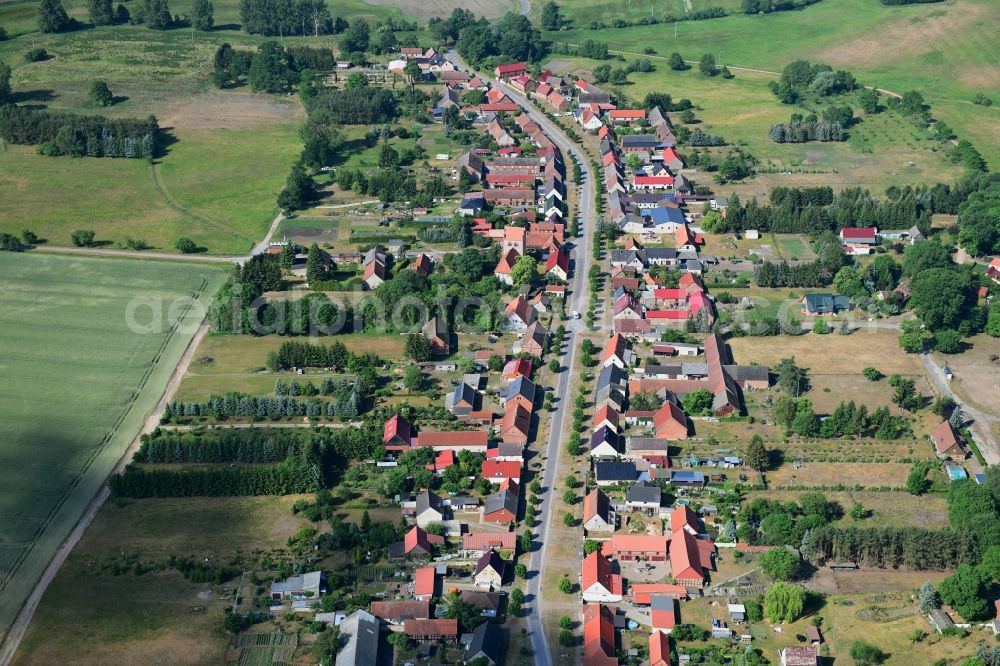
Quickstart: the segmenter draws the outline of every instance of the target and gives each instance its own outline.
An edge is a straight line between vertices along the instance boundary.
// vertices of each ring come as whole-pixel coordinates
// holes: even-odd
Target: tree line
[[[343,420],[354,420],[366,408],[369,391],[373,386],[356,381],[346,394],[337,397],[332,401],[324,401],[317,397],[299,398],[291,396],[253,396],[234,392],[221,396],[214,396],[204,401],[172,401],[165,407],[162,423],[168,423],[172,421],[206,417],[222,421],[232,418],[243,418],[277,420],[307,417],[311,419],[332,418]]]
[[[9,105],[0,105],[0,137],[13,144],[37,145],[39,154],[52,156],[95,157],[150,159],[157,153],[160,128],[154,115],[144,119],[111,119],[100,115],[88,116]]]
[[[968,532],[960,532],[949,529],[935,530],[916,527],[857,528],[826,525],[809,531],[802,539],[802,552],[813,561],[851,561],[863,566],[886,568],[906,567],[917,570],[949,570],[960,564],[975,564],[978,560],[978,551],[975,539]]]
[[[147,470],[130,465],[123,473],[113,476],[108,484],[111,490],[116,496],[138,498],[157,497],[228,496],[283,495],[315,492],[322,487],[320,473],[317,465],[294,460],[288,460],[278,465],[222,468],[216,467],[188,470],[173,470],[165,469]]]
[[[842,125],[838,123],[831,123],[822,121],[793,120],[787,123],[776,123],[771,126],[769,137],[774,143],[802,143],[811,141],[830,142],[838,142],[847,140],[847,136]]]
[[[239,7],[242,27],[248,34],[259,34],[267,36],[296,36],[338,34],[348,28],[348,23],[340,17],[333,19],[324,0],[241,0]]]
[[[210,463],[231,462],[254,463],[279,462],[300,451],[304,439],[313,434],[292,430],[268,429],[232,430],[214,429],[201,432],[182,432],[157,428],[151,433],[142,436],[140,448],[134,455],[134,461],[141,463]]]

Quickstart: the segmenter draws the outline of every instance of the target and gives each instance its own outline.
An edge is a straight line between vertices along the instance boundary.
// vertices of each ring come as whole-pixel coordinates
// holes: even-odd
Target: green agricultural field
[[[54,553],[156,405],[199,320],[195,309],[179,310],[181,326],[147,334],[132,331],[127,324],[128,305],[136,299],[148,299],[165,313],[169,304],[183,297],[203,301],[215,292],[225,278],[225,271],[200,265],[4,253],[0,257],[0,273],[5,277],[0,310],[0,372],[5,380],[0,395],[0,482],[5,491],[0,500],[0,634],[5,631]],[[137,309],[134,318],[139,325],[150,322],[151,306]]]
[[[922,92],[937,114],[974,143],[993,166],[1000,162],[1000,108],[972,105],[976,92],[995,93],[1000,87],[1000,51],[996,50],[994,26],[1000,21],[1000,4],[988,0],[885,7],[875,0],[823,0],[803,10],[759,16],[736,15],[718,19],[683,22],[676,26],[664,24],[592,31],[578,20],[572,30],[547,34],[557,40],[577,45],[590,38],[608,43],[610,48],[640,55],[648,46],[664,57],[677,50],[688,60],[696,60],[708,51],[730,66],[779,71],[789,62],[800,57],[853,71],[863,83],[899,92],[915,89]],[[578,1],[584,17],[593,0],[567,0],[561,3],[563,14],[572,20]],[[673,8],[668,6],[659,13],[664,15]],[[962,35],[962,39],[950,39],[949,35]],[[738,105],[728,110],[740,113]]]
[[[769,139],[768,132],[773,123],[787,122],[792,112],[804,112],[801,107],[781,104],[767,86],[776,76],[757,72],[736,72],[735,79],[705,78],[695,68],[682,72],[672,71],[663,61],[654,59],[655,72],[629,74],[629,85],[607,87],[638,102],[649,92],[667,92],[676,100],[687,98],[692,101],[697,122],[688,127],[723,136],[731,144],[742,146],[760,160],[760,167],[778,172],[758,175],[753,181],[726,186],[726,193],[736,192],[745,199],[754,196],[763,197],[772,186],[830,186],[837,188],[860,186],[880,192],[891,185],[953,181],[962,171],[948,160],[940,143],[897,114],[886,112],[864,117],[853,96],[834,98],[834,104],[851,103],[858,121],[849,129],[850,141],[835,143],[776,144]],[[600,61],[556,55],[550,57],[552,65],[587,76]],[[821,114],[822,106],[815,105],[808,109]]]

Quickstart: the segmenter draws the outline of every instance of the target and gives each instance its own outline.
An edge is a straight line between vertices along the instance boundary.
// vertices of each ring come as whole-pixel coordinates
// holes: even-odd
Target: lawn
[[[129,306],[138,298],[155,305],[162,314],[175,299],[213,295],[226,273],[210,267],[124,260],[88,259],[3,253],[0,266],[6,287],[0,296],[0,340],[5,351],[0,367],[6,386],[0,393],[0,482],[6,490],[0,502],[0,601],[0,631],[5,631],[47,563],[157,403],[199,320],[186,313],[181,327],[143,334],[128,326]],[[148,307],[136,309],[133,323],[148,324]]]
[[[1000,52],[995,47],[995,32],[988,27],[1000,21],[1000,4],[986,0],[886,7],[866,0],[825,0],[805,9],[757,16],[736,15],[718,19],[684,22],[674,26],[654,25],[592,31],[579,21],[570,30],[551,37],[576,45],[590,38],[608,43],[611,48],[639,55],[648,46],[664,57],[677,50],[688,60],[697,60],[709,49],[720,62],[732,66],[778,71],[794,59],[804,58],[853,71],[863,83],[902,92],[912,89],[921,90],[936,112],[961,134],[971,139],[993,165],[1000,159],[1000,109],[970,104],[975,93],[1000,90]],[[594,0],[571,0],[561,4],[563,14],[572,19],[576,2],[581,2],[583,15]],[[948,40],[950,34],[963,34],[962,40]],[[738,81],[746,73],[735,71]],[[662,85],[663,73],[656,76]],[[666,14],[672,5],[659,13]]]
[[[238,391],[258,395],[271,394],[276,378],[291,379],[288,373],[277,375],[265,370],[268,355],[286,341],[307,342],[326,345],[341,341],[350,351],[358,353],[371,352],[387,359],[398,358],[402,353],[404,338],[396,335],[377,336],[361,334],[347,334],[313,339],[275,336],[206,336],[202,342],[178,389],[177,398],[183,400],[201,400],[230,391]],[[323,378],[334,374],[313,369],[298,381],[308,381],[319,387]],[[406,402],[423,399],[418,397],[400,399]]]
[[[771,235],[776,244],[783,259],[800,259],[804,260],[813,258],[814,254],[807,244],[808,240],[796,235]]]
[[[144,563],[161,562],[171,555],[197,557],[226,562],[256,550],[267,551],[280,548],[307,522],[292,515],[290,506],[299,496],[282,497],[153,499],[105,504],[65,562],[42,599],[13,663],[22,664],[81,663],[136,663],[154,657],[155,663],[206,663],[223,661],[229,638],[222,631],[222,610],[232,604],[218,599],[222,587],[235,587],[235,581],[222,586],[190,583],[173,570],[156,570],[142,575],[99,573],[100,567],[115,561],[138,559]],[[50,640],[57,633],[62,640]]]

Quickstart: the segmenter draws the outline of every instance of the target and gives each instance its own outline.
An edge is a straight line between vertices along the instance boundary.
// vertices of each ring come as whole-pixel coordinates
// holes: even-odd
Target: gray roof
[[[683,374],[687,375],[706,376],[708,373],[708,363],[683,362],[681,366]]]
[[[490,514],[505,508],[515,515],[517,514],[518,496],[509,490],[505,489],[491,494],[486,498],[485,513]]]
[[[592,450],[606,442],[610,444],[614,448],[619,451],[620,447],[620,438],[615,432],[606,426],[602,426],[598,430],[594,432],[591,438],[590,448]]]
[[[645,264],[645,252],[642,250],[636,250],[614,249],[611,254],[611,260],[612,264],[619,263],[624,264],[633,263],[637,258],[641,264]]]
[[[619,388],[608,385],[603,387],[599,387],[596,391],[596,403],[598,406],[605,402],[609,402],[620,408],[624,402],[624,394]]]
[[[476,390],[472,387],[464,383],[460,383],[455,389],[453,393],[453,404],[457,405],[461,402],[465,402],[472,406],[475,406],[476,396]]]
[[[625,135],[621,137],[622,145],[626,147],[641,147],[652,148],[658,146],[660,143],[660,138],[653,134],[638,134],[636,135]]]
[[[647,117],[648,123],[652,126],[656,126],[667,121],[661,110],[659,106],[655,106],[649,113]]]
[[[724,370],[732,376],[735,381],[769,381],[769,370],[767,366],[761,365],[723,365]]]
[[[535,398],[537,389],[534,383],[528,377],[520,376],[508,384],[501,394],[506,402],[520,395],[533,402]]]
[[[600,481],[635,481],[636,477],[636,466],[634,462],[599,462],[595,464],[595,478]]]
[[[701,471],[683,470],[672,470],[670,478],[672,483],[675,482],[699,483],[704,484],[704,475]]]
[[[668,452],[671,441],[663,438],[628,437],[626,441],[626,447],[628,451],[657,452]]]
[[[622,386],[627,382],[627,377],[624,371],[616,365],[612,364],[602,368],[597,379],[597,388],[599,390],[612,385]]]
[[[673,376],[682,374],[683,366],[679,364],[649,364],[643,368],[645,376]]]
[[[484,622],[475,628],[472,633],[472,639],[464,655],[465,662],[471,661],[483,655],[494,665],[498,662],[503,642],[503,632],[499,626],[490,622]]]
[[[661,500],[661,489],[657,486],[649,484],[644,483],[637,483],[629,487],[626,491],[626,502],[649,503],[654,503],[659,504]]]
[[[665,594],[656,594],[650,596],[651,602],[651,610],[656,610],[675,611],[676,607],[676,600],[673,596]]]
[[[678,255],[676,248],[647,248],[645,251],[646,258],[649,260],[658,259],[675,259]]]
[[[416,514],[419,515],[429,509],[441,512],[442,502],[441,498],[434,493],[428,490],[424,490],[416,496]]]
[[[336,657],[335,666],[368,666],[378,663],[379,633],[379,620],[368,612],[358,609],[340,623],[339,629],[342,646]]]

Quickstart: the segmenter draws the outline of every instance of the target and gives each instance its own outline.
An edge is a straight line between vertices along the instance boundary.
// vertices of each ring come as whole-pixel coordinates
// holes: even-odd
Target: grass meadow
[[[176,570],[154,570],[138,575],[130,571],[119,576],[101,570],[115,562],[163,563],[171,555],[228,562],[258,549],[265,551],[281,548],[307,522],[292,515],[290,507],[299,496],[277,497],[209,498],[174,498],[108,502],[63,564],[41,601],[13,663],[18,664],[90,663],[140,663],[153,656],[154,663],[223,663],[229,638],[222,630],[222,611],[233,604],[219,599],[221,588],[237,586],[235,580],[222,585],[189,583]],[[253,590],[244,587],[243,593],[249,597]],[[57,633],[62,640],[50,640]]]
[[[3,253],[0,259],[5,288],[0,297],[0,343],[5,351],[0,361],[0,372],[5,380],[0,395],[0,484],[6,489],[0,499],[0,633],[4,632],[50,559],[134,437],[157,402],[194,331],[172,330],[145,335],[132,332],[126,324],[126,309],[133,298],[160,299],[167,304],[180,297],[199,298],[215,293],[226,272],[208,267],[164,263]],[[147,322],[141,310],[136,313],[136,322]]]
[[[742,146],[760,160],[760,167],[776,173],[763,173],[745,182],[725,185],[725,193],[737,193],[745,200],[754,196],[762,199],[773,186],[830,186],[836,189],[855,186],[867,187],[880,194],[887,186],[955,180],[962,171],[949,161],[941,144],[899,115],[885,111],[873,116],[864,116],[852,95],[832,99],[833,104],[851,103],[858,119],[849,130],[850,139],[846,142],[777,144],[769,140],[768,133],[772,123],[787,122],[791,113],[805,111],[802,107],[781,104],[768,88],[768,83],[776,78],[772,74],[737,71],[734,79],[706,78],[694,68],[681,72],[672,71],[662,60],[654,60],[655,72],[630,74],[630,84],[608,87],[639,102],[650,92],[668,92],[675,100],[687,98],[695,105],[696,122],[688,127],[723,136],[730,144]],[[600,61],[553,54],[550,63],[586,77]],[[808,110],[822,113],[822,105],[811,105]],[[711,185],[707,175],[700,179]],[[713,149],[723,155],[727,149]]]
[[[721,63],[746,68],[780,71],[790,61],[803,58],[854,71],[861,82],[899,92],[915,89],[922,92],[936,114],[976,145],[993,167],[1000,163],[1000,106],[984,107],[971,104],[976,92],[995,93],[1000,87],[1000,52],[996,48],[995,30],[989,29],[1000,21],[1000,5],[989,0],[975,0],[889,7],[867,0],[824,0],[803,10],[756,16],[736,15],[718,19],[683,22],[675,26],[667,24],[589,31],[590,10],[599,5],[593,0],[570,0],[560,3],[563,15],[575,21],[570,31],[547,34],[552,39],[578,45],[589,38],[605,42],[613,49],[638,54],[648,47],[664,57],[677,50],[688,60],[698,60],[704,52],[712,52]],[[615,16],[625,2],[601,3],[597,10]],[[728,108],[729,113],[741,113],[742,105]],[[673,9],[669,5],[657,14],[664,15]],[[748,73],[736,71],[738,80]],[[577,6],[584,20],[577,20]]]

